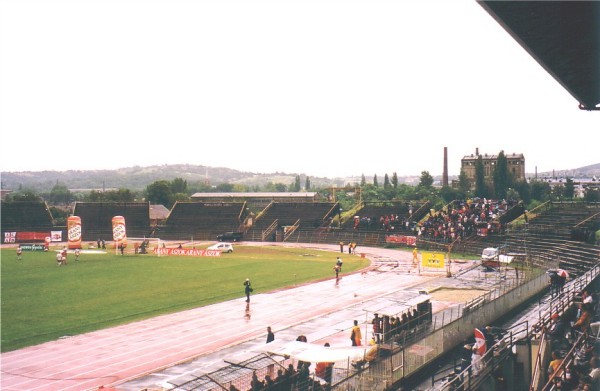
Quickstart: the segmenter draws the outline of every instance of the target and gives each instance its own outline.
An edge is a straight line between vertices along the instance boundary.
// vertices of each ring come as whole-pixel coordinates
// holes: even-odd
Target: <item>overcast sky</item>
[[[527,172],[570,169],[600,162],[599,143],[600,113],[578,110],[578,102],[555,80],[474,0],[356,1],[274,1],[81,0],[0,1],[0,118],[2,171],[80,170],[185,163],[263,173],[281,172],[330,177],[391,174],[418,175],[425,170],[436,176],[443,172],[443,147],[448,147],[449,175],[459,175],[461,157],[473,153],[524,153]]]

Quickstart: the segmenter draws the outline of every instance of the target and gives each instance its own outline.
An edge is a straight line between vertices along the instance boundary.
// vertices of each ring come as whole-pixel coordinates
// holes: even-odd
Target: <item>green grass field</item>
[[[235,253],[212,257],[203,257],[140,255],[90,254],[81,253],[79,262],[69,253],[68,265],[57,267],[56,252],[23,252],[23,261],[17,261],[15,249],[1,249],[1,351],[5,352],[71,335],[78,334],[160,315],[243,297],[243,282],[247,277],[251,279],[255,294],[334,276],[333,267],[339,253],[315,250],[235,245]],[[358,256],[344,255],[344,274],[366,267],[369,261]]]

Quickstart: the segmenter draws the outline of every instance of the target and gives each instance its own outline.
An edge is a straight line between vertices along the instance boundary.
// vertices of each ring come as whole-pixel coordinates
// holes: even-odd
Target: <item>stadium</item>
[[[318,382],[310,371],[307,383],[312,387],[379,389],[399,386],[422,376],[422,370],[472,335],[470,325],[481,327],[495,322],[525,302],[548,290],[547,269],[561,269],[569,272],[573,301],[580,297],[582,280],[591,285],[598,261],[599,248],[584,232],[593,232],[599,221],[598,205],[582,202],[549,202],[526,214],[521,205],[491,200],[453,202],[440,211],[431,211],[428,203],[417,205],[405,202],[360,204],[346,214],[340,214],[338,203],[270,201],[265,207],[244,202],[188,202],[175,204],[163,224],[151,224],[149,203],[76,203],[73,215],[79,216],[81,260],[75,261],[70,248],[67,267],[58,269],[52,261],[52,273],[81,269],[102,240],[114,260],[98,262],[127,277],[131,286],[152,293],[150,303],[179,290],[188,296],[187,310],[180,302],[160,315],[142,307],[129,309],[132,313],[99,319],[97,331],[81,331],[81,335],[60,335],[27,347],[3,353],[3,389],[24,389],[41,380],[42,388],[71,389],[93,389],[103,386],[123,390],[146,389],[250,389],[253,375],[274,378],[273,367],[283,368],[323,353],[320,349],[295,355],[285,343],[295,341],[293,333],[308,334],[311,348],[327,339],[338,355],[330,384]],[[240,263],[225,273],[234,280],[233,287],[211,288],[202,297],[213,296],[206,302],[188,299],[202,284],[179,275],[172,282],[167,270],[160,270],[163,279],[148,285],[133,276],[151,260],[174,265],[173,256],[159,255],[161,247],[172,251],[196,250],[182,262],[223,259],[210,267],[228,267],[221,264],[230,255],[267,258],[272,248],[301,251],[294,255],[317,262],[290,272],[290,260],[281,270],[271,263],[266,271],[246,269],[257,288],[247,308],[240,286],[245,274],[233,277]],[[35,254],[46,257],[43,268],[49,268],[53,255],[34,250],[36,241],[41,251],[47,238],[70,238],[66,241],[50,242],[48,253],[72,245],[68,227],[54,227],[45,202],[2,203],[3,238],[14,238],[25,250],[24,263]],[[350,365],[346,339],[358,304],[365,347],[372,336],[371,319],[374,313],[382,314],[380,363],[358,372]],[[240,232],[242,241],[234,242],[234,253],[204,258],[200,252],[225,232]],[[484,272],[479,257],[484,248],[495,247],[515,261],[490,272]],[[443,233],[435,222],[469,219],[483,210],[490,210],[489,219],[453,232],[451,223]],[[15,262],[5,251],[13,252],[16,245],[3,244],[3,315],[10,297],[6,262]],[[416,322],[401,334],[391,324],[392,319],[417,308]],[[43,365],[32,371],[34,359],[44,349],[67,365],[56,368]],[[267,325],[275,325],[278,344],[267,350],[256,348]],[[114,216],[123,218],[128,242],[122,247],[114,239]],[[101,377],[66,373],[79,366],[83,356],[92,374],[107,366]],[[261,287],[257,282],[274,273],[288,276],[275,287]],[[229,332],[222,335],[223,320],[212,312],[231,317],[232,305],[244,316],[226,322]],[[169,375],[169,381],[156,381],[166,371],[193,367],[193,375]],[[344,268],[338,281],[330,271],[337,256],[344,258]],[[62,279],[61,285],[73,293],[72,301],[86,297]],[[534,325],[538,326],[551,318],[536,311]],[[520,330],[530,341],[532,325],[519,324]],[[8,370],[11,362],[27,362],[27,368]],[[321,274],[302,276],[302,271],[321,267]],[[149,328],[156,336],[143,335],[138,343],[135,335]],[[313,302],[331,289],[334,297]],[[568,295],[560,298],[566,316],[572,303],[562,303]],[[116,346],[108,352],[91,342]],[[312,324],[322,317],[329,318],[332,324]],[[418,266],[414,263],[412,251],[416,247],[419,252]],[[72,350],[84,344],[89,353]],[[421,352],[415,346],[438,346]],[[59,346],[68,346],[62,359]],[[156,337],[159,346],[147,342]],[[3,329],[3,350],[7,334]],[[139,251],[144,242],[148,251]],[[518,300],[510,297],[518,290]],[[111,302],[108,292],[103,299]],[[41,374],[47,368],[52,374]],[[554,309],[558,302],[549,302]]]

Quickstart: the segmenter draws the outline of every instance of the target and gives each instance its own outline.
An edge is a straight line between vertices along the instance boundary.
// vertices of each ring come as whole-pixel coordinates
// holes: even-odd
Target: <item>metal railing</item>
[[[529,326],[526,320],[506,330],[506,334],[496,342],[493,346],[488,348],[484,355],[477,361],[470,364],[463,370],[446,375],[444,380],[439,385],[435,386],[436,381],[432,377],[432,386],[431,390],[442,391],[459,389],[465,391],[474,390],[485,381],[486,377],[496,371],[505,359],[513,354],[513,348],[519,341],[529,338]]]

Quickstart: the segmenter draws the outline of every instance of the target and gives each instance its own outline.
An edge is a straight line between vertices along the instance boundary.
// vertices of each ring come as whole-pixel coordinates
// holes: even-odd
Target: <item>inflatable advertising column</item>
[[[67,225],[68,247],[70,249],[81,249],[82,238],[81,219],[79,216],[70,216],[67,220]]]
[[[127,242],[125,220],[124,216],[114,216],[112,219],[113,239],[115,242],[115,248],[119,248],[121,245],[126,248]]]

